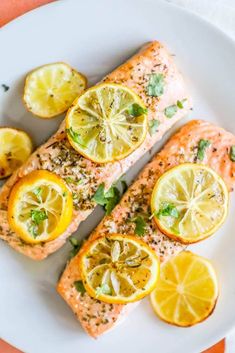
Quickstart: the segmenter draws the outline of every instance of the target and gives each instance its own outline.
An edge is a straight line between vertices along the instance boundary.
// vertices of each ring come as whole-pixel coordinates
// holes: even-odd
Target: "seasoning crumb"
[[[5,84],[1,84],[2,89],[3,87],[4,92],[6,92],[11,88],[9,86]]]

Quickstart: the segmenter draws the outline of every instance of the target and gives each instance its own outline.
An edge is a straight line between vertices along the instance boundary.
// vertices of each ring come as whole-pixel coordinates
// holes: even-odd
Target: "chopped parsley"
[[[185,99],[181,100],[183,101],[177,100],[177,104],[176,102],[178,108],[181,109],[185,108],[184,107],[183,103],[187,100]]]
[[[165,108],[164,111],[164,113],[167,118],[171,118],[177,113],[178,109],[179,107],[179,109],[183,109],[184,107],[184,102],[188,99],[183,99],[182,101],[178,100],[177,100],[176,104],[174,104]]]
[[[10,87],[5,84],[1,84],[2,89],[3,87],[4,92],[7,92],[8,91]]]
[[[30,226],[29,224],[28,230],[31,235],[35,238],[38,236],[38,225],[46,219],[48,219],[48,217],[45,211],[43,210],[31,210],[30,213],[30,217],[32,222]]]
[[[141,116],[139,115],[145,114],[147,113],[147,109],[143,107],[136,103],[132,104],[128,109],[128,113],[132,116],[135,117]]]
[[[101,184],[100,184],[94,195],[92,199],[98,204],[104,207],[105,210],[107,215],[110,214],[113,209],[118,203],[120,199],[120,192],[116,186],[112,186],[106,193],[105,190],[105,184],[103,183]]]
[[[78,200],[79,199],[79,195],[77,193],[73,192],[72,195],[73,200]]]
[[[128,187],[126,181],[120,178],[110,187],[110,188],[106,193],[105,190],[105,184],[103,183],[99,185],[92,199],[94,201],[98,204],[104,207],[105,211],[106,211],[106,215],[109,215],[114,208],[118,203],[119,202],[121,197],[121,193],[117,187],[116,186],[120,180],[122,187],[122,194],[126,191]]]
[[[201,162],[204,159],[206,147],[207,149],[211,144],[212,143],[208,140],[201,139],[199,142],[198,146],[197,155],[197,160],[198,158]]]
[[[102,285],[97,287],[96,290],[96,295],[98,296],[102,294],[111,295],[112,293],[110,286],[107,284],[102,284]]]
[[[172,118],[176,113],[178,109],[176,104],[169,106],[164,109],[164,113],[167,118]]]
[[[120,192],[116,187],[112,187],[111,189],[112,191],[110,194],[108,190],[107,197],[107,201],[105,206],[106,214],[109,215],[114,208],[118,203],[120,200]]]
[[[81,179],[77,181],[71,177],[66,177],[65,179],[66,183],[70,184],[74,184],[79,185],[83,182],[82,179]]]
[[[30,215],[32,222],[36,225],[38,225],[45,220],[49,218],[48,217],[45,211],[43,210],[31,210]]]
[[[147,88],[147,95],[157,97],[161,96],[164,92],[164,78],[163,74],[159,74],[154,73],[149,76],[149,82]]]
[[[156,215],[159,219],[160,216],[169,216],[173,217],[177,219],[179,217],[179,213],[175,205],[170,203],[164,203],[157,213]]]
[[[157,127],[158,128],[160,122],[158,121],[160,120],[154,119],[153,119],[149,121],[149,132],[152,137],[157,131]]]
[[[82,142],[80,134],[74,131],[72,127],[68,128],[70,129],[66,129],[66,131],[70,138],[76,143],[84,147],[86,147],[80,142]]]
[[[66,183],[74,183],[74,179],[70,177],[66,177],[65,179]]]
[[[70,236],[69,241],[73,248],[72,249],[69,254],[69,257],[70,259],[74,257],[79,251],[82,245],[82,241],[77,240],[75,237],[71,237]]]
[[[235,145],[234,145],[232,147],[231,145],[230,151],[230,155],[229,153],[230,159],[231,161],[235,162]]]
[[[135,224],[135,234],[139,236],[144,236],[146,227],[146,222],[142,216],[138,216],[132,220]]]
[[[86,290],[82,281],[80,279],[79,281],[75,281],[74,284],[75,287],[77,291],[81,293],[81,295],[85,295],[83,294],[87,291]]]
[[[104,191],[105,187],[104,183],[103,183],[99,185],[92,199],[98,204],[102,206],[105,206],[106,200],[105,193]]]

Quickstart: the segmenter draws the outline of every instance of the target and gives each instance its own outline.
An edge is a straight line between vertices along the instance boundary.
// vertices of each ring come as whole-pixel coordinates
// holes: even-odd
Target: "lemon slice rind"
[[[216,273],[212,265],[208,260],[189,251],[184,251],[171,259],[162,266],[158,282],[156,287],[152,292],[150,296],[151,303],[154,310],[158,317],[164,321],[170,324],[182,327],[187,327],[192,326],[203,321],[211,315],[215,307],[219,293],[217,277]]]
[[[81,270],[81,274],[84,286],[90,296],[99,300],[109,303],[116,303],[123,304],[139,300],[151,292],[155,286],[158,277],[159,269],[159,261],[157,256],[153,250],[142,241],[133,236],[117,234],[111,234],[111,235],[100,237],[86,244],[81,252],[79,261]]]
[[[19,167],[25,162],[32,152],[33,148],[32,141],[28,134],[21,130],[9,127],[0,127],[0,139],[1,143],[0,154],[0,180],[9,176]]]
[[[145,138],[147,131],[147,111],[142,101],[133,91],[126,87],[118,84],[110,83],[104,83],[89,89],[82,95],[76,99],[72,106],[68,111],[66,117],[66,128],[69,141],[73,148],[85,157],[97,163],[104,163],[113,162],[124,158],[130,154],[141,145]]]
[[[21,178],[14,186],[11,192],[8,205],[8,219],[11,229],[24,241],[31,244],[35,244],[54,240],[66,230],[71,221],[73,209],[73,202],[71,193],[62,179],[53,173],[43,170],[36,170]]]
[[[74,101],[85,89],[87,85],[87,78],[64,62],[57,62],[55,63],[47,64],[39,67],[31,71],[26,77],[24,90],[23,101],[28,111],[41,118],[48,119],[52,118],[67,111]]]
[[[154,188],[151,199],[151,207],[155,222],[161,231],[168,236],[182,243],[187,244],[198,242],[212,235],[222,225],[226,218],[227,214],[229,197],[227,188],[223,180],[217,173],[207,166],[199,164],[185,163],[170,169],[159,178]]]

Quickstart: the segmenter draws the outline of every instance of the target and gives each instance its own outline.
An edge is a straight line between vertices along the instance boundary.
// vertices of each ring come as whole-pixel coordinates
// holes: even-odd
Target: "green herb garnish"
[[[197,157],[201,162],[204,158],[206,148],[210,146],[211,144],[212,143],[208,140],[201,139],[199,142],[198,147],[197,153]]]
[[[146,222],[143,218],[142,216],[138,216],[132,220],[135,224],[135,234],[137,234],[139,236],[143,236],[145,233],[146,226]]]
[[[74,179],[70,177],[66,177],[65,179],[66,183],[74,183]]]
[[[98,296],[102,294],[104,294],[111,295],[112,293],[110,286],[107,284],[102,284],[102,285],[97,287],[96,290],[96,295]]]
[[[10,87],[5,84],[1,84],[2,89],[3,87],[4,92],[7,92],[8,91]]]
[[[92,199],[98,204],[102,206],[105,206],[106,202],[105,191],[104,193],[105,188],[105,184],[103,183],[99,185]]]
[[[98,204],[104,207],[105,210],[107,215],[110,214],[113,209],[118,203],[120,199],[120,192],[116,186],[112,186],[106,193],[105,190],[105,184],[103,183],[101,184],[100,184],[94,195],[92,199],[94,201]]]
[[[183,101],[177,100],[176,104],[174,104],[165,108],[164,111],[164,113],[167,118],[171,118],[177,113],[178,109],[179,107],[179,109],[183,109],[184,107],[183,103],[187,100],[185,99],[181,100]]]
[[[154,119],[153,119],[149,121],[149,132],[152,137],[157,131],[157,127],[158,128],[160,122],[158,121],[160,120]]]
[[[164,113],[167,118],[172,118],[176,113],[178,109],[176,104],[169,106],[168,107],[164,109]]]
[[[155,74],[151,74],[149,78],[149,82],[147,88],[147,94],[150,96],[158,97],[162,95],[164,92],[164,78],[163,74],[159,74],[153,73]]]
[[[71,237],[70,236],[69,241],[73,248],[72,249],[69,254],[69,257],[70,259],[74,257],[79,251],[82,245],[82,241],[77,240],[75,237]]]
[[[77,193],[73,192],[72,195],[73,200],[75,200],[79,199],[79,195]]]
[[[183,109],[184,107],[183,103],[187,100],[185,99],[181,101],[177,100],[177,106],[179,109]]]
[[[71,177],[66,177],[65,179],[66,183],[71,184],[79,185],[82,184],[83,180],[81,179],[77,181]]]
[[[67,133],[74,142],[82,146],[83,147],[85,147],[82,143],[81,137],[79,133],[75,132],[71,126],[68,130],[67,128],[66,131]]]
[[[235,145],[234,145],[232,147],[231,145],[230,151],[230,155],[229,153],[230,159],[231,161],[235,162]]]
[[[129,110],[127,110],[130,115],[134,117],[137,117],[144,114],[147,114],[147,109],[143,107],[136,103],[132,104],[128,109]]]
[[[107,201],[105,206],[106,214],[109,215],[114,208],[118,203],[120,200],[120,192],[116,187],[112,187],[113,190],[112,195],[113,196],[107,196]]]
[[[74,284],[75,287],[77,291],[81,293],[81,295],[85,295],[83,294],[87,291],[86,290],[84,286],[82,281],[80,279],[79,281],[75,281]]]
[[[45,211],[41,210],[32,210],[30,211],[30,215],[32,222],[32,223],[28,228],[29,233],[35,238],[38,236],[38,225],[46,219],[48,219],[48,217]]]
[[[164,203],[162,207],[159,210],[156,215],[159,219],[160,216],[170,216],[176,218],[180,217],[179,216],[179,213],[175,205],[170,203]]]
[[[45,220],[49,218],[48,217],[45,211],[41,210],[31,210],[30,215],[32,222],[36,225],[38,225]]]

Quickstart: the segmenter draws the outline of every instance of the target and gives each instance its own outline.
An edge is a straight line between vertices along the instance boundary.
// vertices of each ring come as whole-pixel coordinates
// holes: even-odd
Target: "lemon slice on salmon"
[[[31,139],[27,133],[21,130],[16,129],[8,127],[3,127],[5,128],[0,128],[0,145],[1,143],[0,150],[0,179],[4,178],[12,174],[16,169],[22,165],[32,152],[33,147]]]
[[[23,240],[28,243],[36,244],[37,243],[50,241],[61,235],[67,228],[71,221],[73,209],[73,205],[72,196],[64,181],[55,174],[44,170],[38,170],[32,172],[18,181],[13,188],[10,195],[8,206],[8,219],[11,229]]]
[[[104,163],[111,162],[122,159],[131,153],[144,141],[147,131],[147,110],[141,100],[133,91],[126,87],[121,85],[109,83],[104,83],[89,89],[75,101],[73,105],[69,110],[66,117],[66,128],[69,141],[74,148],[85,157],[97,163]]]
[[[110,235],[101,237],[87,243],[81,251],[80,260],[81,274],[84,286],[90,296],[108,303],[118,303],[123,304],[139,300],[151,292],[155,286],[158,278],[159,270],[159,261],[157,256],[153,250],[142,241],[132,236],[117,234]]]
[[[218,295],[218,285],[216,273],[211,263],[205,259],[188,251],[184,251],[170,260],[162,266],[158,282],[156,287],[152,292],[150,297],[153,308],[157,315],[163,320],[171,324],[179,326],[191,326],[204,320],[211,314],[215,307]]]
[[[198,242],[212,235],[222,224],[227,216],[228,204],[228,191],[224,182],[220,176],[210,168],[204,165],[190,163],[186,163],[173,168],[162,175],[158,180],[153,191],[151,201],[151,208],[157,225],[164,234],[185,244]]]
[[[87,82],[86,78],[80,73],[66,64],[61,62],[49,64],[37,68],[28,74],[26,78],[24,91],[23,100],[28,110],[39,117],[48,119],[56,116],[66,111],[71,105],[76,97],[80,95],[85,90]]]

